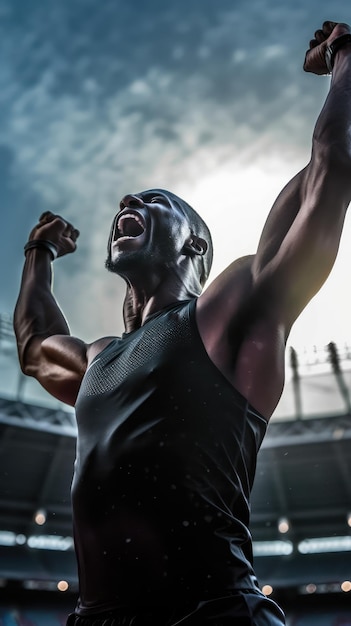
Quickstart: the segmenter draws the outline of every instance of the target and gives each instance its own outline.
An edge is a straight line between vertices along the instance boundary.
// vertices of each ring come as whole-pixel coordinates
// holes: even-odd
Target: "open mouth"
[[[117,221],[116,235],[116,239],[125,238],[137,238],[145,232],[145,223],[141,216],[135,213],[125,213],[120,216]]]

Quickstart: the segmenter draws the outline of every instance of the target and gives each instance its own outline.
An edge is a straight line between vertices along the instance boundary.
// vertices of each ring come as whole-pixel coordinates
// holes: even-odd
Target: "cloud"
[[[29,221],[34,223],[43,208],[61,213],[76,223],[82,233],[77,254],[57,264],[55,283],[57,292],[75,332],[83,331],[84,338],[93,338],[99,330],[109,333],[121,331],[121,317],[114,312],[123,298],[123,284],[103,270],[106,241],[116,204],[124,193],[154,186],[168,187],[194,201],[198,198],[206,215],[211,219],[212,193],[208,189],[209,207],[203,207],[206,200],[198,188],[205,179],[221,180],[223,197],[227,197],[238,174],[246,182],[245,172],[264,172],[270,181],[269,168],[277,169],[279,158],[294,164],[307,158],[313,122],[327,87],[327,81],[305,76],[301,69],[306,43],[315,25],[316,5],[312,2],[307,8],[300,0],[292,6],[287,0],[276,7],[272,1],[237,2],[202,0],[200,10],[198,2],[181,2],[166,6],[155,0],[146,3],[109,0],[98,4],[92,0],[43,4],[33,0],[30,11],[4,0],[5,27],[1,33],[5,60],[0,69],[0,115],[2,122],[2,141],[12,160],[7,182],[17,194],[16,213],[7,212],[8,229],[15,229],[17,250],[22,250]],[[91,311],[82,319],[81,311]],[[17,274],[22,259],[18,257]]]

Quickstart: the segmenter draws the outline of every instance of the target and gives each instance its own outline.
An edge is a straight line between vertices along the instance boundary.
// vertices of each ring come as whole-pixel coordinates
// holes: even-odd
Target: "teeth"
[[[141,234],[144,230],[144,224],[139,215],[126,213],[119,218],[117,226],[118,234],[123,237],[136,237]]]

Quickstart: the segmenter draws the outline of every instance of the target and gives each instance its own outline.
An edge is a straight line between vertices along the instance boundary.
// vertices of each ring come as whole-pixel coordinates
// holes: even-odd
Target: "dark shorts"
[[[135,614],[120,614],[113,612],[87,617],[72,615],[68,618],[67,626],[201,626],[207,624],[214,626],[285,626],[284,614],[274,602],[259,592],[247,591],[243,590],[232,595],[199,602],[197,606],[191,611],[180,613],[176,611],[166,613],[164,609],[147,611]]]

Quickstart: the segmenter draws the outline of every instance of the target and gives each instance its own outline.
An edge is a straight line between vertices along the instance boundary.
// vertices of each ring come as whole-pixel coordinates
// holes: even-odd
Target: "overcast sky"
[[[121,314],[124,284],[104,269],[108,233],[119,199],[126,193],[153,187],[169,188],[189,201],[203,215],[213,233],[215,252],[213,276],[240,255],[254,252],[266,215],[279,190],[309,159],[313,126],[328,89],[330,79],[306,74],[301,70],[305,51],[316,28],[326,19],[347,21],[345,0],[334,0],[332,6],[324,0],[196,0],[59,0],[0,0],[0,181],[1,189],[0,312],[13,312],[23,261],[23,245],[42,210],[58,211],[81,230],[78,253],[55,263],[55,291],[74,333],[88,341],[106,334],[118,334],[122,331]],[[351,256],[351,222],[349,217],[336,267],[323,291],[303,314],[289,340],[297,348],[334,341],[351,343],[351,310],[349,271]]]

